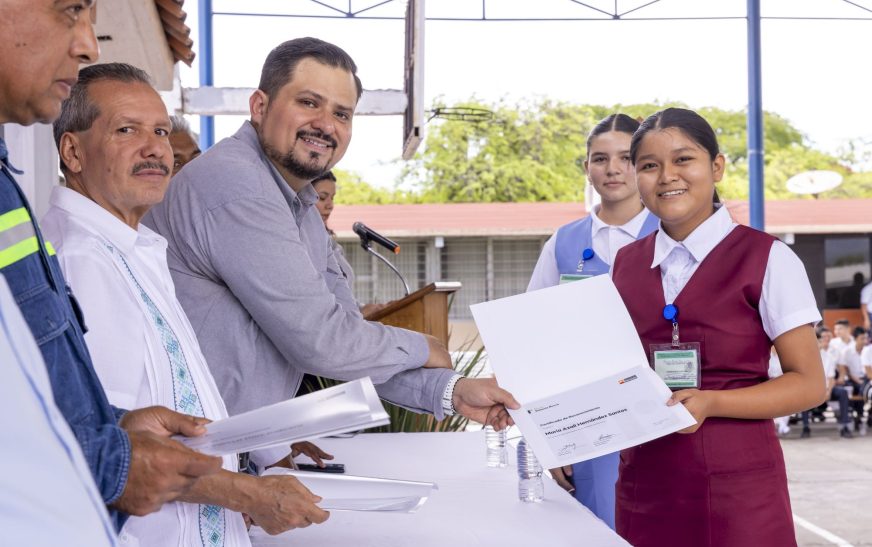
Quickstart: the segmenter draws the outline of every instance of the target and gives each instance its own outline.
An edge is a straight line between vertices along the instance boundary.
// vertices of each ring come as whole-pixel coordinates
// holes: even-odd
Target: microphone
[[[361,243],[364,248],[368,248],[370,240],[384,247],[395,254],[399,254],[400,250],[400,246],[395,242],[371,229],[359,221],[354,223],[352,228],[355,234],[357,234],[361,240]]]

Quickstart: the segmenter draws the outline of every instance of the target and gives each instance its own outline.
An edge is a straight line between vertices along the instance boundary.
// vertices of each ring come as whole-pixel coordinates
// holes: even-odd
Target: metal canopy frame
[[[727,16],[649,17],[629,16],[665,0],[653,0],[622,12],[618,8],[618,0],[614,0],[614,10],[610,12],[578,0],[564,0],[587,13],[593,12],[597,16],[561,17],[535,17],[497,18],[488,16],[488,4],[496,0],[480,0],[481,12],[480,17],[427,17],[426,20],[443,21],[524,22],[569,21],[611,21],[622,20],[645,21],[686,20],[747,20],[748,78],[748,112],[747,137],[749,173],[749,207],[751,226],[761,230],[765,229],[763,160],[764,156],[761,49],[761,20],[847,20],[872,21],[872,9],[854,0],[836,0],[854,7],[869,15],[853,17],[833,17],[761,16],[760,9],[761,0],[746,0],[746,14],[742,16]],[[389,4],[405,3],[406,0],[372,0],[360,9],[353,9],[353,0],[347,0],[347,9],[338,8],[321,0],[307,0],[311,4],[325,8],[326,14],[237,12],[213,11],[213,0],[198,0],[199,12],[198,16],[201,50],[199,57],[200,87],[212,87],[214,79],[212,20],[214,16],[285,17],[300,18],[379,20],[404,20],[402,16],[382,16],[368,14],[371,10]],[[206,149],[214,143],[214,117],[201,115],[201,148]]]
[[[595,15],[571,17],[490,17],[488,6],[504,0],[478,0],[481,15],[476,17],[427,17],[427,20],[440,21],[479,21],[502,22],[593,21],[627,20],[640,21],[677,20],[737,20],[746,19],[748,15],[725,16],[649,17],[627,16],[666,0],[651,0],[635,7],[622,11],[618,8],[619,0],[614,0],[613,11],[607,11],[579,0],[563,0],[564,4],[576,6],[581,12]],[[242,12],[216,11],[212,14],[226,16],[280,17],[330,19],[391,20],[402,20],[403,16],[370,15],[371,10],[390,4],[403,4],[408,0],[371,0],[362,7],[355,9],[355,3],[360,4],[362,0],[348,0],[344,9],[330,4],[323,0],[304,0],[305,3],[322,7],[326,12],[322,14],[302,13]],[[852,0],[835,0],[855,7],[869,14],[865,17],[809,17],[787,16],[767,16],[760,19],[799,20],[872,20],[872,9]]]

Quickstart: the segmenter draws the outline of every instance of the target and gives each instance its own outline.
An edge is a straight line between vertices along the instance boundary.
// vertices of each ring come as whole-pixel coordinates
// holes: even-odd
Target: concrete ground
[[[872,433],[850,439],[840,439],[836,424],[830,418],[826,423],[812,423],[812,437],[804,440],[799,437],[802,427],[799,423],[791,425],[791,432],[783,438],[781,443],[785,457],[798,544],[802,547],[838,545],[843,547],[872,546]]]

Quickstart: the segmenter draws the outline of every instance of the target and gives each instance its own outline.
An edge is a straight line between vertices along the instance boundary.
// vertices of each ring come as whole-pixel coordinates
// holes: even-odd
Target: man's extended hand
[[[324,451],[319,447],[313,443],[306,441],[291,444],[291,449],[290,458],[293,458],[300,454],[306,455],[314,461],[318,466],[323,468],[326,464],[322,460],[330,460],[334,459],[334,456]]]
[[[450,355],[444,345],[436,338],[430,335],[425,335],[429,349],[429,356],[423,368],[442,368],[453,369],[453,364]]]
[[[300,454],[304,454],[310,458],[320,467],[325,467],[323,460],[333,460],[334,456],[324,451],[319,447],[313,443],[306,441],[301,441],[290,445],[291,451],[288,456],[285,457],[273,464],[265,466],[268,469],[274,467],[282,467],[290,469],[296,469],[296,465],[293,462],[293,458]]]
[[[179,413],[162,406],[151,406],[127,412],[119,422],[119,426],[129,432],[149,432],[161,437],[168,437],[178,434],[190,437],[202,435],[206,432],[205,424],[210,423],[208,419]]]
[[[575,489],[572,466],[570,465],[549,469],[552,477],[558,485],[569,493],[573,493]]]
[[[297,478],[287,475],[269,475],[258,477],[252,477],[252,481],[245,487],[250,499],[241,510],[250,517],[255,525],[259,526],[271,536],[295,528],[303,527],[324,522],[329,517],[329,513],[314,505],[322,499],[310,492]]]
[[[521,406],[510,393],[498,386],[495,378],[462,378],[456,384],[454,389],[453,400],[454,407],[458,413],[474,421],[488,425],[492,425],[498,431],[515,424],[505,408],[517,409]]]
[[[198,478],[216,473],[221,469],[222,458],[203,455],[188,448],[176,441],[149,431],[128,431],[131,450],[130,463],[127,482],[120,498],[111,505],[119,510],[134,515],[141,516],[159,510],[163,503],[175,500],[189,489]]]

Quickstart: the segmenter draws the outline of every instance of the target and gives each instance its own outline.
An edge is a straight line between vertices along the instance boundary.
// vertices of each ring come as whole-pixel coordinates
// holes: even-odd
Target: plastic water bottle
[[[519,479],[519,499],[524,502],[533,502],[537,503],[543,501],[544,495],[543,470],[531,448],[530,448],[522,437],[517,447],[517,464]]]
[[[497,432],[492,426],[485,426],[486,454],[488,467],[502,468],[507,466],[508,462],[507,437],[507,433],[506,429]]]

